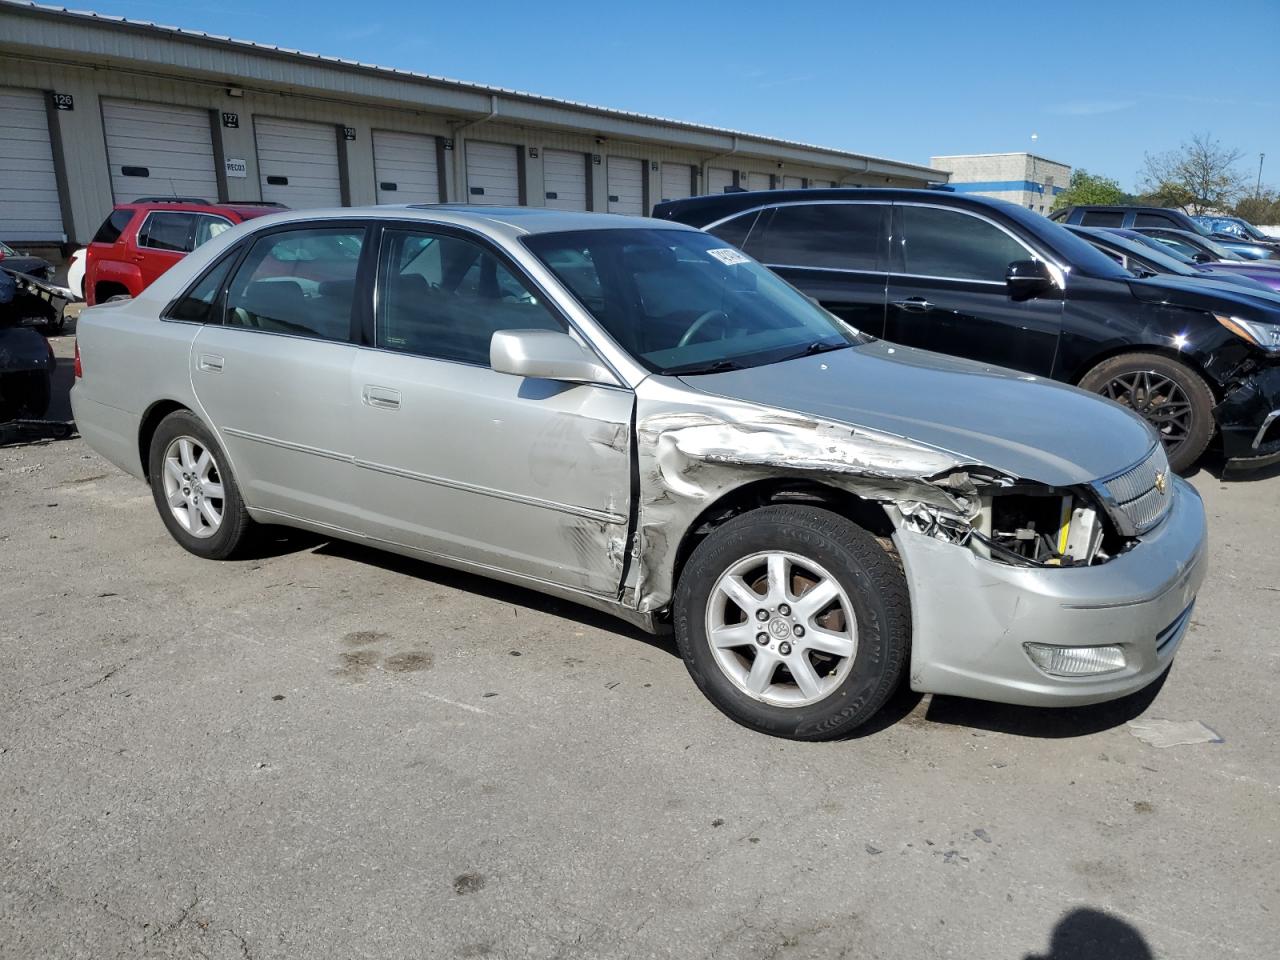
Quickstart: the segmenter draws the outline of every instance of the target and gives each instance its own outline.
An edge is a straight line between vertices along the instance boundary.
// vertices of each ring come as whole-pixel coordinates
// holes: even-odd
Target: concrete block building
[[[0,0],[0,239],[31,245],[84,244],[114,204],[148,196],[187,196],[219,201],[272,201],[294,208],[416,202],[541,205],[642,215],[660,200],[726,190],[825,187],[840,185],[917,186],[946,181],[946,174],[921,165],[416,73],[144,22],[10,0]]]
[[[950,172],[949,184],[954,190],[988,196],[1018,204],[1039,213],[1046,214],[1051,210],[1054,196],[1068,187],[1071,173],[1070,165],[1025,152],[938,156],[931,157],[931,166]]]

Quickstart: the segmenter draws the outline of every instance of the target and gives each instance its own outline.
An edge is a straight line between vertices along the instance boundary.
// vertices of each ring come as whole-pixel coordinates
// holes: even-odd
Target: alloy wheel
[[[722,573],[712,589],[706,608],[706,635],[717,665],[736,687],[754,699],[777,706],[804,707],[824,699],[839,687],[853,665],[857,649],[857,623],[849,596],[832,575],[816,562],[790,552],[770,551],[742,558]]]
[[[1183,389],[1175,380],[1150,370],[1137,370],[1114,376],[1100,391],[1102,395],[1131,408],[1150,423],[1159,434],[1169,453],[1187,440],[1191,432],[1193,410],[1192,403]]]
[[[167,503],[173,516],[185,531],[195,537],[203,539],[213,536],[222,524],[225,495],[219,468],[211,452],[198,440],[190,436],[178,436],[167,445],[163,461],[163,482]]]

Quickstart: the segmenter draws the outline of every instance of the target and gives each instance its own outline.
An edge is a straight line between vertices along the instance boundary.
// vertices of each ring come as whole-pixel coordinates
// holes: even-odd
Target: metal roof
[[[367,75],[413,81],[463,92],[502,97],[523,102],[570,109],[590,114],[698,133],[718,135],[751,142],[824,154],[828,159],[816,158],[806,161],[816,165],[842,165],[852,160],[870,171],[872,163],[912,173],[926,179],[946,181],[948,172],[922,165],[775,137],[612,108],[506,88],[482,84],[328,55],[124,17],[37,3],[32,0],[0,0],[0,12],[23,13],[70,24],[89,25],[171,39],[181,39],[231,50],[281,57],[312,65],[324,65],[356,71]]]

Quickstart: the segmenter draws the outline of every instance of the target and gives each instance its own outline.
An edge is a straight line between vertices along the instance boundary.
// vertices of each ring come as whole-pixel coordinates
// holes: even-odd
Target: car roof
[[[115,209],[151,211],[169,211],[225,214],[230,213],[242,219],[250,219],[281,211],[286,208],[273,204],[233,203],[217,203],[207,202],[193,198],[174,200],[152,199],[140,199],[132,202],[115,204]]]
[[[487,235],[509,239],[525,235],[599,229],[691,229],[680,224],[651,218],[615,214],[556,210],[536,207],[508,207],[456,204],[406,204],[282,211],[274,212],[258,223],[263,227],[321,220],[408,220],[470,228]]]
[[[986,211],[999,210],[1013,216],[1024,208],[1002,200],[943,189],[922,189],[879,187],[822,188],[746,191],[705,195],[660,203],[655,208],[655,217],[703,226],[734,215],[761,207],[793,203],[850,200],[875,200],[883,202],[925,202],[952,207]]]

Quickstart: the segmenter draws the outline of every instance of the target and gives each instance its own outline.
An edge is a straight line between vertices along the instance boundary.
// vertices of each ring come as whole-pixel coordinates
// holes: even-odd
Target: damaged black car
[[[1216,439],[1231,466],[1261,466],[1280,461],[1280,296],[1169,276],[1137,277],[1058,224],[1012,203],[941,191],[850,188],[725,194],[658,204],[654,216],[696,226],[738,246],[856,328],[889,341],[955,355],[1077,385],[1133,408],[1158,431],[1173,469],[1189,469]]]

